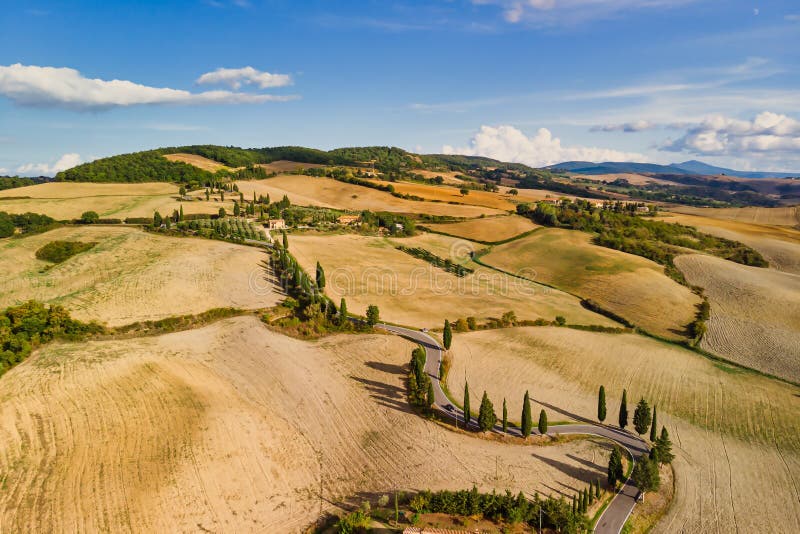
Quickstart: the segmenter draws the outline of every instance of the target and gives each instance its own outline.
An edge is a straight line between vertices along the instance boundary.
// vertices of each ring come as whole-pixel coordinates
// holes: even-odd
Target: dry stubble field
[[[528,218],[515,215],[473,219],[456,223],[438,224],[426,224],[430,229],[470,240],[474,240],[486,242],[496,242],[506,240],[539,227]]]
[[[534,270],[536,280],[595,301],[605,308],[651,332],[674,339],[683,338],[685,326],[693,320],[700,298],[688,289],[666,276],[661,266],[644,258],[591,244],[589,234],[577,231],[543,228],[526,237],[492,248],[491,252],[481,258],[481,262],[513,273],[525,268]]]
[[[679,206],[671,209],[675,212],[717,219],[729,220],[751,224],[785,226],[797,227],[800,223],[800,210],[797,206],[772,208],[758,207],[730,208],[701,208],[686,206]]]
[[[690,283],[703,287],[711,305],[711,316],[707,323],[708,331],[701,342],[704,349],[746,366],[800,383],[800,275],[741,265],[714,257],[693,254],[677,257],[675,264],[684,274]]]
[[[369,303],[378,305],[384,320],[420,327],[440,327],[445,318],[455,319],[472,315],[479,319],[498,317],[512,309],[520,319],[535,319],[541,317],[551,320],[559,314],[574,324],[596,324],[612,326],[616,324],[604,317],[584,309],[576,298],[562,292],[510,277],[486,268],[477,268],[474,274],[459,278],[410,255],[395,249],[388,239],[348,235],[325,236],[293,235],[289,238],[290,250],[307,272],[313,272],[318,260],[326,271],[327,294],[337,302],[342,297],[346,298],[349,311],[363,315]],[[445,258],[455,243],[458,251],[472,246],[461,240],[434,235],[392,240],[408,246],[421,246]]]
[[[497,407],[507,397],[510,417],[518,422],[524,391],[530,389],[535,415],[543,404],[551,420],[577,415],[593,419],[596,415],[598,386],[604,384],[608,395],[608,423],[616,423],[622,388],[627,388],[630,414],[641,395],[658,406],[659,422],[669,429],[676,453],[676,498],[667,515],[656,527],[656,532],[797,532],[800,528],[800,389],[750,372],[715,363],[681,348],[633,334],[603,334],[551,327],[533,327],[496,330],[454,335],[453,364],[448,380],[450,391],[462,391],[465,372],[476,407],[484,389]]]
[[[167,160],[175,162],[183,162],[213,173],[222,170],[235,170],[215,160],[206,158],[200,155],[183,153],[164,154],[164,156]]]
[[[393,196],[389,193],[366,187],[341,182],[328,178],[323,178],[300,175],[284,175],[263,180],[235,182],[246,198],[250,198],[254,190],[257,195],[270,195],[271,200],[276,201],[287,195],[293,204],[312,206],[319,206],[359,211],[363,210],[429,214],[462,217],[476,217],[482,214],[493,215],[502,213],[495,209],[479,206],[456,205],[452,204],[406,200]]]
[[[201,329],[148,338],[49,345],[0,379],[0,532],[116,531],[121,532],[297,532],[351,495],[362,493],[379,495],[397,489],[461,489],[477,485],[479,489],[571,494],[602,474],[608,445],[590,440],[549,447],[506,446],[453,433],[408,412],[404,391],[404,370],[412,345],[400,338],[386,335],[340,336],[313,343],[295,340],[267,330],[256,318],[248,317],[224,320]]]
[[[0,211],[15,213],[33,212],[46,214],[58,220],[66,220],[80,217],[85,211],[96,211],[102,218],[152,217],[155,211],[159,211],[162,215],[168,215],[182,206],[186,214],[204,213],[216,214],[220,207],[225,207],[228,212],[232,212],[232,199],[224,203],[201,200],[186,202],[178,202],[178,188],[175,184],[161,183],[115,184],[89,183],[51,182],[44,184],[0,191]]]
[[[375,180],[379,184],[387,186],[392,185],[397,193],[413,195],[430,200],[445,202],[453,202],[468,205],[484,206],[506,211],[512,211],[516,209],[516,204],[511,201],[513,196],[505,194],[471,189],[467,195],[461,195],[460,188],[446,185],[433,185],[398,181],[394,182]]]
[[[150,234],[136,228],[83,226],[63,228],[22,239],[0,241],[0,308],[32,299],[64,305],[76,318],[105,322],[111,326],[205,311],[217,307],[263,308],[273,305],[283,297],[262,283],[263,271],[259,265],[265,258],[264,252],[255,248],[214,241],[191,238],[174,238]],[[43,271],[51,263],[36,259],[35,251],[54,240],[73,240],[98,243],[94,248]]]

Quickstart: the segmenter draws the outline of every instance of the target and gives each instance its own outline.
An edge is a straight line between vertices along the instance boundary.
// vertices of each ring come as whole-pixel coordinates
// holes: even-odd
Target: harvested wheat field
[[[256,166],[262,167],[269,172],[274,172],[278,173],[285,172],[293,172],[301,169],[320,168],[326,166],[321,164],[305,163],[286,160],[277,160],[267,164],[259,164]]]
[[[571,494],[602,474],[608,446],[600,441],[577,441],[549,447],[506,446],[450,432],[409,412],[405,399],[405,367],[413,345],[397,337],[385,335],[339,336],[312,343],[295,340],[267,330],[256,318],[244,317],[219,322],[204,328],[157,337],[47,346],[0,379],[0,471],[3,475],[3,490],[0,494],[0,530],[7,532],[127,531],[132,532],[300,532],[324,511],[332,510],[358,492],[385,494],[397,489],[462,489],[477,485],[479,489]]]
[[[337,302],[345,296],[350,312],[363,314],[369,304],[378,304],[383,320],[420,327],[440,327],[444,319],[471,316],[481,319],[499,316],[512,309],[520,319],[535,319],[541,317],[551,320],[558,315],[564,316],[569,323],[584,324],[616,325],[608,319],[584,309],[576,298],[559,291],[507,276],[485,268],[476,269],[474,274],[459,278],[395,248],[389,239],[348,235],[333,236],[293,236],[289,237],[290,249],[307,272],[313,272],[318,260],[326,271],[326,293]],[[424,236],[426,242],[438,244],[431,251],[443,257],[449,249],[445,236]],[[394,241],[411,246],[424,246],[419,237]],[[450,242],[464,242],[450,237]],[[462,253],[455,251],[456,259]]]
[[[365,210],[454,216],[459,217],[476,217],[482,214],[491,215],[500,214],[499,210],[483,207],[407,200],[392,196],[390,193],[366,187],[341,182],[328,178],[322,178],[299,175],[284,175],[264,180],[236,182],[240,190],[248,199],[254,190],[257,195],[270,195],[271,200],[279,200],[286,194],[293,204],[318,206],[360,211]]]
[[[178,202],[178,188],[175,184],[161,183],[113,184],[99,183],[83,183],[53,182],[3,191],[0,192],[0,211],[15,213],[33,212],[46,214],[58,220],[66,220],[80,217],[86,211],[96,211],[102,218],[152,217],[155,211],[159,211],[163,216],[169,214],[183,206],[185,214],[203,213],[216,214],[220,207],[225,207],[228,211],[232,210],[233,202],[207,202],[203,199],[186,202]]]
[[[666,185],[676,185],[675,183],[666,180],[660,179],[645,175],[633,173],[619,173],[594,175],[571,173],[566,173],[572,177],[581,180],[589,180],[599,182],[612,182],[621,179],[628,181],[631,185],[645,185],[650,183],[654,183]]]
[[[432,179],[441,176],[446,184],[455,185],[463,184],[466,181],[458,176],[462,176],[462,174],[454,171],[432,171],[420,169],[414,169],[413,173],[421,176],[427,179]]]
[[[727,208],[701,208],[686,206],[677,206],[669,209],[675,212],[717,219],[731,220],[739,222],[763,225],[790,226],[797,227],[800,223],[800,210],[797,206],[769,208],[761,207]]]
[[[462,195],[459,188],[445,185],[431,185],[419,183],[404,182],[374,181],[385,186],[391,185],[397,193],[411,195],[438,202],[446,202],[489,207],[506,211],[512,211],[516,209],[516,204],[510,201],[511,196],[487,191],[475,190],[469,190],[468,195]]]
[[[176,153],[163,155],[167,160],[175,162],[181,162],[186,163],[207,171],[214,173],[220,170],[235,170],[219,162],[196,154]]]
[[[480,218],[455,223],[439,224],[426,224],[425,226],[435,231],[471,240],[489,243],[503,241],[540,227],[527,218],[516,215]]]
[[[800,274],[800,231],[786,226],[771,226],[747,223],[724,219],[716,219],[691,215],[670,213],[664,216],[664,221],[678,223],[693,226],[704,232],[721,237],[741,242],[760,252],[769,263],[769,267],[777,270],[796,274]]]
[[[155,235],[134,228],[85,226],[59,229],[22,239],[0,240],[0,308],[32,299],[64,305],[77,318],[104,322],[113,326],[138,321],[160,319],[169,316],[196,313],[219,307],[261,308],[273,305],[282,298],[263,278],[263,271],[259,264],[265,257],[264,251],[255,248],[215,241],[190,238],[174,238]],[[55,266],[35,258],[35,252],[44,245],[56,239],[98,243],[95,247]]]
[[[534,415],[543,407],[551,420],[585,417],[594,420],[597,412],[597,389],[602,384],[607,389],[608,423],[616,423],[622,389],[627,388],[630,416],[640,396],[657,405],[659,425],[665,425],[670,433],[676,458],[676,498],[656,532],[797,532],[800,528],[800,388],[706,359],[680,347],[633,334],[604,334],[552,327],[534,327],[494,330],[455,335],[452,348],[453,362],[448,381],[451,392],[462,391],[465,375],[476,406],[484,389],[497,407],[505,396],[508,401],[510,418],[518,422],[524,391],[531,391]]]
[[[591,244],[589,234],[577,231],[543,228],[526,237],[492,248],[491,252],[481,258],[482,262],[509,272],[520,272],[526,269],[539,281],[591,300],[642,328],[657,334],[675,339],[684,337],[686,325],[693,321],[700,298],[688,289],[666,276],[662,266],[641,257]]]
[[[737,363],[793,381],[800,383],[800,276],[767,269],[744,266],[714,257],[694,254],[676,257],[676,265],[684,274],[690,283],[704,288],[711,305],[711,316],[707,323],[708,331],[701,341],[703,348]]]

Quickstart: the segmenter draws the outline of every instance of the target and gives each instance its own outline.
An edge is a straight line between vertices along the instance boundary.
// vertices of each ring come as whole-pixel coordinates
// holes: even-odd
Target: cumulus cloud
[[[556,137],[546,128],[540,128],[534,136],[528,137],[520,130],[508,124],[495,127],[485,125],[472,137],[469,147],[455,147],[447,145],[443,147],[443,153],[483,156],[503,161],[522,163],[536,167],[545,166],[570,160],[593,161],[647,161],[646,157],[640,154],[623,152],[611,149],[577,146],[563,146],[560,139]]]
[[[69,68],[18,65],[0,66],[0,93],[19,105],[41,107],[57,107],[76,110],[99,110],[138,105],[168,104],[179,105],[224,104],[252,104],[270,101],[284,101],[298,98],[290,95],[253,94],[221,90],[193,93],[183,90],[147,86],[124,80],[106,80],[86,78],[77,70]]]
[[[472,0],[474,4],[482,5],[489,4],[499,6],[506,21],[513,24],[522,23],[537,25],[578,24],[591,20],[609,18],[633,9],[650,8],[669,8],[687,4],[697,0],[541,0]]]
[[[77,166],[83,162],[79,154],[75,153],[69,153],[62,155],[54,164],[42,163],[32,163],[24,164],[17,168],[17,172],[23,175],[54,175],[59,172]]]
[[[594,126],[589,130],[596,132],[622,132],[631,133],[654,129],[658,127],[658,125],[646,120],[638,120],[636,121],[623,123],[599,125]]]
[[[219,68],[214,71],[203,74],[197,80],[197,84],[226,85],[234,89],[239,89],[243,84],[256,86],[262,89],[287,86],[292,84],[292,80],[289,75],[281,74],[274,74],[267,72],[257,70],[250,66],[240,68]]]
[[[0,175],[7,175],[9,171],[6,168],[0,167]]]
[[[757,155],[767,153],[795,153],[800,150],[800,121],[786,115],[765,111],[757,115],[751,120],[741,120],[718,115],[710,116],[700,122],[689,127],[685,134],[676,140],[665,143],[661,148],[668,151],[685,152],[701,155],[723,155],[740,156]]]

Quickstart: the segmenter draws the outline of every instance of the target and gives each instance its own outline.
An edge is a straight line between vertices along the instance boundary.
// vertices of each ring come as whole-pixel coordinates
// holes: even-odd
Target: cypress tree
[[[432,386],[432,381],[428,380],[427,399],[426,397],[427,404],[427,408],[430,409],[432,408],[435,402],[435,397],[433,385]]]
[[[288,239],[288,237],[285,231],[283,232],[282,233],[282,238],[283,246],[284,250],[288,250],[289,246]]]
[[[605,420],[606,416],[606,402],[605,391],[604,386],[601,385],[599,389],[598,400],[598,419],[601,423]]]
[[[529,437],[532,431],[532,418],[530,400],[528,391],[527,390],[524,396],[522,415],[521,420],[522,430],[522,434],[524,438]]]
[[[484,391],[481,402],[478,419],[478,426],[481,431],[486,432],[492,429],[496,421],[496,415],[494,411],[493,406],[487,395],[486,391]]]
[[[317,286],[320,290],[324,290],[326,283],[324,271],[318,260],[316,267],[316,282]]]
[[[467,428],[471,420],[470,401],[468,384],[469,383],[465,382],[464,395],[463,407],[464,415],[465,428]]]
[[[183,221],[184,219],[184,212],[182,204],[180,206],[179,217],[179,221]]]
[[[547,415],[543,408],[540,412],[538,424],[538,430],[541,435],[545,435],[547,433],[548,427]]]
[[[619,448],[615,446],[612,451],[609,461],[608,470],[608,483],[610,487],[615,488],[617,482],[622,480],[624,475],[623,471],[621,454]]]
[[[628,423],[627,395],[626,390],[623,390],[623,393],[619,411],[619,424],[620,428],[625,429]]]
[[[153,219],[153,226],[157,228],[158,228],[162,225],[163,221],[162,217],[158,211],[157,210],[154,214]]]
[[[650,422],[651,415],[649,406],[645,400],[641,398],[635,410],[633,421],[635,429],[639,435],[645,434],[648,430],[650,426]]]
[[[348,319],[348,315],[346,302],[344,298],[341,298],[339,312],[339,323],[341,327],[346,324]]]
[[[662,425],[661,434],[656,443],[656,448],[658,451],[658,455],[659,461],[663,464],[671,464],[675,457],[672,451],[672,444],[666,428]]]
[[[449,350],[451,345],[452,339],[452,332],[450,322],[446,319],[444,324],[443,339],[444,349]]]
[[[597,479],[595,481],[595,487],[596,497],[599,499],[601,496],[601,492],[600,481],[601,480]]]
[[[573,515],[577,514],[577,500],[575,495],[573,495],[572,498],[572,511]]]
[[[656,440],[657,436],[657,407],[655,404],[653,408],[651,427],[650,428],[650,440],[653,444]]]
[[[504,435],[507,431],[508,422],[507,419],[507,407],[506,400],[504,397],[503,401],[502,422],[502,428]]]

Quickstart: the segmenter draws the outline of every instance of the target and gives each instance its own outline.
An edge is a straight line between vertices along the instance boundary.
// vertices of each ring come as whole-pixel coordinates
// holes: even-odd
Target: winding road
[[[424,332],[380,323],[377,327],[403,337],[421,345],[426,350],[426,364],[425,369],[431,378],[434,390],[434,407],[447,417],[454,419],[463,426],[464,414],[460,409],[452,404],[442,389],[439,379],[439,373],[443,349],[436,339]],[[629,451],[635,461],[648,452],[647,444],[639,437],[619,429],[587,422],[552,426],[560,434],[576,434],[595,435],[612,440]],[[619,534],[635,506],[638,490],[629,478],[603,513],[596,524],[594,532],[604,534]],[[511,427],[507,433],[521,437],[521,430]],[[470,427],[477,429],[477,425],[473,417]],[[494,431],[502,433],[501,426],[496,426]],[[538,430],[534,427],[532,434],[537,436]]]

